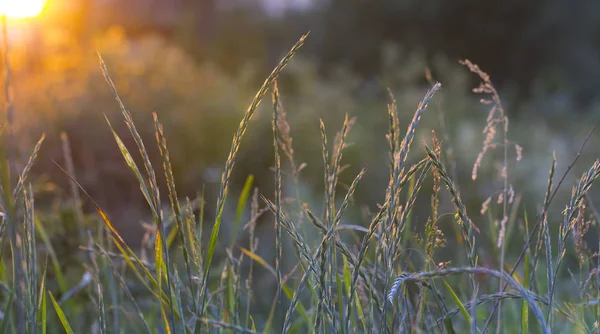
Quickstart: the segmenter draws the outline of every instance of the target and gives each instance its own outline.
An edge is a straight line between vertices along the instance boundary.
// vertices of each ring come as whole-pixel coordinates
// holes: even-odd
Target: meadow
[[[4,129],[0,165],[2,217],[0,279],[2,310],[0,332],[31,333],[404,333],[413,332],[470,333],[555,332],[584,333],[598,331],[600,316],[599,289],[598,218],[591,191],[600,173],[600,161],[584,156],[594,133],[567,139],[574,142],[553,155],[546,136],[520,143],[527,134],[528,124],[513,126],[490,77],[470,60],[462,60],[460,70],[481,82],[471,92],[486,110],[485,116],[466,120],[459,118],[478,108],[471,105],[456,115],[448,115],[445,105],[457,110],[466,104],[460,80],[437,81],[429,71],[424,75],[428,88],[412,87],[408,93],[397,95],[393,86],[386,91],[388,106],[376,106],[364,125],[349,112],[359,104],[343,86],[353,82],[342,75],[335,87],[306,78],[294,83],[294,75],[311,76],[296,54],[311,36],[305,35],[290,49],[261,84],[249,79],[227,80],[213,68],[177,68],[186,57],[168,49],[157,59],[119,64],[121,57],[99,54],[98,73],[67,87],[84,90],[106,85],[110,94],[105,97],[119,113],[86,115],[96,127],[79,128],[79,132],[109,132],[94,148],[121,160],[119,164],[96,157],[87,165],[98,170],[114,168],[112,181],[105,174],[89,176],[75,166],[78,140],[61,126],[77,130],[78,123],[59,111],[27,127],[13,122],[14,114],[26,103],[44,103],[44,99],[13,103],[10,93],[5,94],[7,124]],[[185,163],[195,170],[205,166],[190,154],[199,148],[218,157],[228,151],[225,162],[210,168],[215,185],[201,186],[197,175],[186,175]],[[50,134],[54,149],[44,152],[45,136],[29,147],[26,159],[16,130],[34,133],[49,123],[57,124]],[[144,206],[147,214],[142,231],[125,233],[122,223],[134,216],[110,214],[128,207]],[[65,88],[54,103],[70,110],[85,108],[94,101],[72,99],[73,90]],[[126,101],[142,106],[159,93],[164,95],[155,113],[133,113]],[[40,85],[12,86],[11,75],[5,66],[5,92],[13,88],[22,96],[35,94]],[[181,102],[160,89],[170,77],[180,84],[174,90],[197,98]],[[234,108],[249,97],[247,86],[259,87],[239,120],[221,110]],[[156,79],[145,74],[155,60],[172,67]],[[196,102],[212,111],[207,119],[182,110]],[[320,115],[299,111],[318,104],[324,111],[333,106],[346,111]],[[87,184],[105,183],[105,198],[99,200]],[[266,155],[268,163],[246,167],[244,176],[233,171]],[[128,68],[137,78],[111,75],[113,67]],[[407,110],[407,99],[421,93],[420,101]],[[517,168],[522,160],[535,159],[528,168]],[[130,45],[121,55],[143,52]],[[216,79],[192,81],[194,73]],[[46,175],[35,168],[39,164],[53,171]],[[161,43],[149,40],[150,47],[162,49]],[[170,134],[178,136],[176,146],[171,146]],[[353,143],[354,138],[367,138],[368,143]],[[106,49],[120,49],[108,40]],[[404,86],[401,76],[390,81]],[[480,126],[475,132],[464,124]],[[135,187],[122,186],[134,179]],[[386,153],[377,157],[375,147]],[[463,152],[468,145],[477,151]],[[288,99],[285,91],[296,90]]]

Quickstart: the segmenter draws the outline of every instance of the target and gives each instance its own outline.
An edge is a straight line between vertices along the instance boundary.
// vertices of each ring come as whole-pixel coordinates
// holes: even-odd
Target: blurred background
[[[207,201],[206,214],[210,219],[222,168],[241,117],[266,76],[302,34],[311,31],[306,43],[284,72],[279,83],[298,162],[308,163],[301,176],[301,194],[318,213],[323,184],[318,118],[323,118],[331,138],[341,127],[345,113],[358,119],[349,136],[352,143],[344,157],[349,166],[342,179],[347,185],[363,166],[369,170],[356,195],[355,224],[363,224],[360,208],[375,208],[384,198],[388,178],[387,127],[388,88],[396,95],[404,130],[428,87],[427,71],[443,85],[417,131],[411,162],[424,157],[423,142],[431,143],[431,128],[453,152],[452,169],[475,222],[482,220],[479,210],[484,199],[501,189],[496,167],[501,151],[484,159],[484,171],[476,182],[471,180],[472,167],[484,139],[483,128],[489,110],[472,91],[480,80],[457,62],[467,57],[489,73],[502,98],[510,120],[509,138],[523,147],[523,159],[517,163],[512,150],[508,176],[528,213],[534,215],[541,205],[554,150],[558,161],[558,176],[568,167],[590,127],[600,119],[600,2],[581,0],[509,0],[498,2],[466,0],[380,0],[46,0],[39,14],[10,16],[7,24],[20,161],[24,163],[42,132],[48,136],[33,171],[39,210],[48,209],[46,219],[55,239],[63,241],[69,253],[69,228],[75,225],[68,180],[54,164],[66,165],[59,135],[66,132],[70,140],[76,178],[110,215],[128,241],[135,247],[140,241],[143,221],[152,221],[134,176],[126,166],[103,116],[107,116],[127,145],[133,145],[116,102],[101,74],[97,53],[101,54],[124,102],[132,115],[158,168],[160,161],[154,138],[153,110],[164,124],[179,194],[193,199],[204,189]],[[245,179],[252,174],[262,194],[271,194],[273,154],[270,99],[266,99],[251,124],[236,166],[231,198],[237,198]],[[568,178],[554,208],[558,221],[574,180],[599,155],[598,136],[594,134],[580,161]],[[261,255],[272,254],[272,223],[265,217]],[[427,218],[427,211],[421,216],[415,211],[416,226]],[[231,223],[222,227],[223,239],[231,233]],[[3,0],[8,8],[25,0]],[[235,211],[235,200],[230,200],[229,218]],[[422,205],[427,208],[429,199],[423,195]],[[86,201],[85,211],[94,211]]]

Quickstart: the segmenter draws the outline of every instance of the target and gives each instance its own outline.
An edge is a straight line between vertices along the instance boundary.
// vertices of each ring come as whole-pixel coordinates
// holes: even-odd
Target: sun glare
[[[6,15],[7,19],[25,19],[34,17],[39,15],[42,11],[47,0],[0,0],[0,16]]]

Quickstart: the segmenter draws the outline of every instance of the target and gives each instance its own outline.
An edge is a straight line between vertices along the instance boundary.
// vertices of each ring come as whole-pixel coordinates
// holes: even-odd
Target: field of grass
[[[298,160],[277,79],[304,42],[303,35],[262,84],[240,122],[223,169],[217,198],[206,198],[202,188],[195,199],[179,197],[160,114],[153,113],[155,138],[142,138],[101,57],[100,67],[125,121],[131,138],[122,138],[106,118],[120,154],[139,184],[139,194],[150,210],[153,222],[146,225],[141,251],[132,249],[118,232],[112,219],[76,179],[67,135],[62,137],[65,164],[57,163],[70,183],[75,223],[67,234],[78,247],[78,277],[67,273],[34,203],[36,191],[27,178],[45,139],[41,137],[26,164],[17,170],[10,98],[7,93],[7,121],[0,159],[2,221],[0,239],[3,254],[0,266],[1,333],[273,333],[386,333],[425,332],[462,333],[597,332],[600,319],[600,259],[588,244],[600,218],[588,191],[600,174],[600,161],[593,162],[573,185],[565,181],[582,152],[590,135],[563,165],[568,166],[564,174],[556,174],[556,157],[547,169],[547,190],[535,208],[526,208],[512,184],[511,166],[522,159],[522,147],[511,140],[508,117],[490,77],[467,59],[462,64],[482,81],[474,91],[489,109],[481,150],[469,173],[474,181],[493,174],[492,191],[480,200],[481,208],[476,221],[462,198],[452,141],[448,139],[443,120],[425,141],[414,140],[424,113],[444,111],[432,106],[445,87],[428,77],[430,85],[405,131],[402,127],[396,100],[390,90],[387,118],[390,130],[380,134],[389,144],[387,187],[380,189],[382,202],[362,213],[367,224],[358,225],[348,218],[360,206],[353,196],[370,170],[362,169],[348,185],[339,180],[347,169],[343,156],[350,144],[348,136],[357,121],[347,115],[333,138],[329,137],[325,122],[320,122],[321,161],[309,161],[311,167],[322,166],[323,204],[313,208],[313,198],[303,198],[300,177],[307,164]],[[271,99],[271,142],[261,145],[273,155],[274,194],[259,191],[250,175],[235,198],[231,195],[233,171],[247,130],[261,101]],[[554,203],[559,187],[573,187],[568,203]],[[268,219],[270,233],[256,233],[258,219]],[[260,242],[274,245],[268,257],[257,250]],[[560,217],[550,215],[550,205],[565,207]],[[428,205],[415,216],[416,201],[424,198]],[[226,239],[219,232],[224,223],[234,232]],[[489,173],[482,173],[494,156],[501,156]],[[232,218],[223,216],[229,201],[236,211]],[[451,228],[444,230],[438,225],[442,218],[452,220]],[[83,202],[92,203],[96,213],[84,213]],[[205,205],[214,205],[214,219],[205,214]],[[151,159],[150,146],[157,147],[160,159]],[[4,84],[8,93],[11,83],[9,71]],[[274,293],[265,298],[269,286]]]

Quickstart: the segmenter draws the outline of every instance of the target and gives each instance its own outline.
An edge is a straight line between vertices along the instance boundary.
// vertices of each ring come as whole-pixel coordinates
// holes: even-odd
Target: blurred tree
[[[205,45],[211,41],[214,36],[214,32],[216,15],[216,8],[217,0],[181,0],[181,15],[178,24],[179,35],[183,38],[186,48],[194,51],[198,51],[198,46]]]
[[[529,1],[509,0],[500,2],[490,1],[462,0],[445,1],[391,0],[376,1],[352,0],[330,0],[324,8],[321,20],[324,24],[314,33],[322,35],[318,45],[315,49],[325,68],[341,62],[366,77],[377,75],[381,70],[381,46],[389,42],[396,43],[410,49],[423,49],[427,58],[431,58],[437,54],[446,54],[452,59],[470,58],[491,74],[497,86],[518,88],[518,98],[529,98],[533,94],[532,89],[542,77],[543,87],[537,87],[537,93],[554,94],[558,91],[571,93],[573,101],[583,106],[598,97],[595,88],[600,82],[600,21],[596,20],[600,12],[600,3],[586,0],[565,1],[557,0],[533,0]]]
[[[409,48],[423,48],[427,56],[431,57],[440,52],[457,59],[471,58],[492,74],[499,86],[509,79],[525,82],[544,64],[539,42],[531,30],[540,19],[540,7],[544,0],[523,1],[511,0],[500,2],[484,2],[472,0],[443,1],[435,0],[426,2],[409,0],[372,2],[360,0],[332,0],[324,13],[324,38],[320,48],[325,66],[329,64],[343,62],[365,76],[370,76],[379,73],[382,47],[386,42],[394,42]]]

